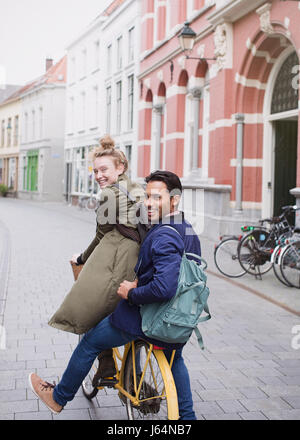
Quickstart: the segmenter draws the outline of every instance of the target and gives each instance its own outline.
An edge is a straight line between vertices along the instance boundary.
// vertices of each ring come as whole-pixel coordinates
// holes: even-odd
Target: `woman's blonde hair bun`
[[[125,173],[128,169],[128,161],[126,157],[122,151],[118,149],[115,149],[115,141],[108,135],[104,135],[99,141],[99,146],[94,149],[92,153],[92,160],[96,160],[94,159],[105,156],[109,156],[113,158],[116,166],[120,165],[118,164],[123,164]]]
[[[104,150],[111,150],[115,148],[115,143],[113,139],[108,135],[106,135],[100,139],[99,142],[100,147]]]

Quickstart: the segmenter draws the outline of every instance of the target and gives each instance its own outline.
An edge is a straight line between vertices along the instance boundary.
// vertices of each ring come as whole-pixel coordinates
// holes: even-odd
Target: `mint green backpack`
[[[204,259],[195,254],[184,252],[181,263],[177,290],[175,296],[169,301],[162,303],[145,304],[140,306],[140,311],[142,318],[142,330],[147,337],[170,343],[186,343],[189,339],[193,331],[195,331],[200,348],[204,349],[202,337],[197,326],[199,322],[205,321],[211,318],[207,303],[207,300],[210,292],[206,284],[207,277],[204,271],[207,265]],[[188,259],[187,256],[191,256],[203,262],[205,266],[204,268],[193,260]],[[178,231],[170,226],[166,225],[162,227],[168,227],[174,230],[181,236]],[[203,317],[200,316],[204,310],[207,315]]]

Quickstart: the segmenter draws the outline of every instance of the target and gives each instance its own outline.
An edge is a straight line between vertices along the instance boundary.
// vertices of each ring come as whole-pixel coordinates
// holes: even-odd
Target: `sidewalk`
[[[46,323],[61,303],[73,282],[71,269],[68,262],[72,255],[85,249],[95,233],[95,214],[62,204],[32,202],[9,199],[0,199],[0,214],[1,222],[8,237],[11,249],[9,277],[4,314],[4,324],[7,334],[7,348],[0,351],[0,420],[121,420],[127,418],[125,409],[114,390],[102,390],[92,402],[87,401],[80,389],[72,402],[57,416],[52,415],[30,390],[27,377],[30,372],[35,372],[49,382],[58,382],[77,343],[78,336],[50,328]],[[208,285],[210,289],[209,306],[212,316],[211,320],[198,325],[204,339],[205,350],[201,351],[193,335],[184,350],[184,357],[190,375],[195,410],[198,420],[300,419],[300,350],[292,348],[293,327],[300,324],[298,316],[252,293],[246,289],[259,287],[259,292],[268,294],[272,299],[276,289],[272,287],[272,280],[239,279],[238,283],[245,283],[243,288],[238,284],[218,275],[212,261],[214,243],[202,238],[203,255],[209,262]]]
[[[248,274],[246,274],[239,278],[235,279],[223,276],[218,270],[214,262],[214,256],[213,256],[215,244],[218,244],[218,241],[214,242],[205,237],[200,236],[200,239],[202,244],[203,256],[208,263],[208,271],[236,286],[248,289],[248,291],[254,294],[260,295],[260,297],[279,305],[281,307],[285,308],[300,317],[300,290],[295,288],[290,288],[283,285],[275,276],[272,269],[266,274],[262,275],[262,279],[256,278]]]

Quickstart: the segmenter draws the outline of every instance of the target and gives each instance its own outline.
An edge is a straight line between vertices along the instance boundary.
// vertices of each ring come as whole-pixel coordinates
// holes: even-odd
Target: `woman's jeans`
[[[55,386],[53,396],[55,401],[62,406],[66,406],[67,402],[72,400],[89,372],[95,359],[103,350],[124,345],[136,338],[134,336],[120,330],[110,324],[109,317],[103,320],[95,327],[85,334],[83,338],[76,348],[71,357],[68,365],[59,384]],[[182,356],[182,349],[177,350],[173,362],[172,371],[177,391],[180,419],[191,420],[196,419],[193,407],[192,395],[190,385],[189,375]],[[172,349],[165,349],[164,353],[169,362],[172,353]]]

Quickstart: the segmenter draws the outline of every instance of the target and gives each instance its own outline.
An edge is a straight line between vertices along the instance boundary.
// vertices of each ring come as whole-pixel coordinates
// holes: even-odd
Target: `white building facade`
[[[92,164],[90,158],[90,153],[98,143],[99,139],[106,134],[111,135],[117,146],[126,154],[130,165],[129,174],[134,179],[137,174],[136,166],[137,162],[137,130],[138,85],[137,76],[139,72],[139,62],[140,2],[136,0],[113,1],[110,6],[90,24],[87,30],[67,47],[68,69],[66,115],[64,193],[66,200],[76,204],[79,197],[98,191],[97,185],[94,180]]]
[[[63,192],[65,113],[66,73],[66,56],[55,65],[49,67],[45,74],[39,79],[24,87],[20,94],[21,106],[21,135],[19,163],[18,196],[23,199],[50,201],[61,201]]]

